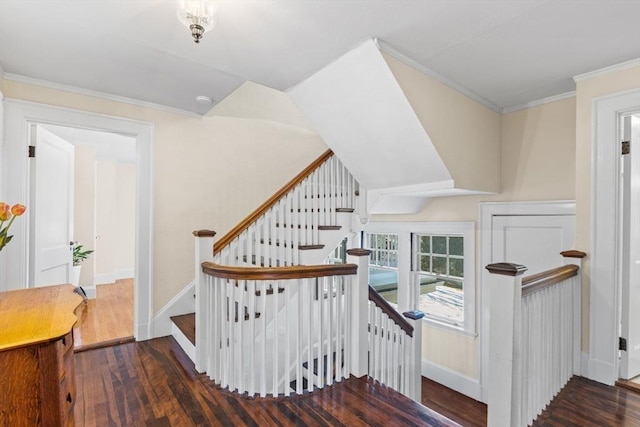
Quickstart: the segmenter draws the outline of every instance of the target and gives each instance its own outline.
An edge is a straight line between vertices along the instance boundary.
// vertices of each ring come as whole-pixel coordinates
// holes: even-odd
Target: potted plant
[[[83,246],[76,244],[73,249],[73,268],[72,266],[70,281],[74,286],[79,287],[79,282],[82,262],[86,260],[90,254],[94,252],[93,250],[84,250]]]

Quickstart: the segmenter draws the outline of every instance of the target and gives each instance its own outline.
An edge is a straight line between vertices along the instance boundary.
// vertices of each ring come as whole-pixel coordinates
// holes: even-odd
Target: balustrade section
[[[199,292],[209,308],[202,324],[205,329],[200,336],[204,345],[201,366],[213,381],[230,391],[251,396],[286,396],[308,392],[340,381],[349,376],[349,343],[351,331],[348,309],[357,268],[354,264],[264,268],[224,266],[206,262],[202,264],[203,280]]]

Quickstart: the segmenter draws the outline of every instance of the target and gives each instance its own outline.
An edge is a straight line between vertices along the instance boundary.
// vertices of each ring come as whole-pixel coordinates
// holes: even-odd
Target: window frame
[[[463,237],[463,257],[464,279],[462,277],[464,301],[464,320],[462,325],[427,315],[423,318],[425,322],[463,333],[475,336],[477,323],[476,318],[476,267],[475,222],[471,221],[462,222],[370,222],[364,226],[364,233],[385,234],[398,234],[398,306],[401,311],[413,309],[417,309],[419,297],[419,287],[414,285],[417,271],[412,270],[413,260],[415,256],[412,246],[412,235],[436,235],[459,236]],[[403,284],[411,283],[410,292],[400,290]]]

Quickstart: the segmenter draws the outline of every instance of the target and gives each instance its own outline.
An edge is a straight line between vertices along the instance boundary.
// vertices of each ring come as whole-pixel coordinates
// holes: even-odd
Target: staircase
[[[215,232],[196,231],[196,283],[195,340],[187,338],[193,327],[174,328],[174,335],[194,362],[197,370],[208,374],[219,386],[241,394],[267,396],[284,396],[306,393],[343,380],[351,375],[360,376],[368,374],[369,342],[376,344],[376,380],[384,378],[399,388],[406,387],[408,375],[416,376],[415,368],[409,372],[407,360],[415,367],[415,340],[401,334],[387,315],[378,313],[376,318],[368,320],[368,256],[358,253],[351,264],[332,264],[328,257],[346,236],[357,234],[361,227],[358,184],[337,158],[329,150],[233,229],[214,243]],[[372,336],[367,324],[376,324]]]

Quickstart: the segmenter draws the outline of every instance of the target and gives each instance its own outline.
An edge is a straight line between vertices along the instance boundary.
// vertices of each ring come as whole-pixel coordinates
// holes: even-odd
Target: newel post
[[[521,418],[520,398],[523,378],[521,370],[521,319],[522,275],[528,269],[524,266],[508,263],[489,264],[486,268],[490,273],[489,286],[490,310],[489,333],[488,392],[488,427],[510,427],[519,425]]]
[[[195,369],[200,373],[206,372],[206,366],[207,346],[202,344],[210,341],[206,339],[207,329],[206,325],[210,324],[208,317],[211,315],[211,307],[207,307],[207,302],[210,300],[209,295],[212,290],[206,284],[205,275],[202,270],[202,262],[213,262],[213,245],[216,232],[211,230],[198,230],[193,232],[195,239],[195,298],[196,352]]]
[[[582,335],[582,265],[582,260],[587,254],[576,250],[561,251],[561,254],[564,258],[564,265],[577,265],[579,268],[578,273],[573,283],[573,306],[572,311],[573,333],[574,340],[573,345],[573,375],[581,375],[581,359],[582,347],[581,343]]]
[[[356,282],[353,287],[352,292],[351,305],[349,308],[351,320],[350,330],[351,336],[350,344],[351,350],[351,361],[350,359],[351,374],[357,377],[361,377],[368,374],[368,304],[369,270],[369,256],[371,251],[367,249],[358,248],[347,250],[348,262],[358,265]]]
[[[412,335],[410,350],[411,351],[410,358],[411,367],[408,371],[407,386],[407,395],[416,402],[421,403],[422,373],[422,328],[424,313],[417,310],[402,313],[404,317],[413,328],[413,337]]]

